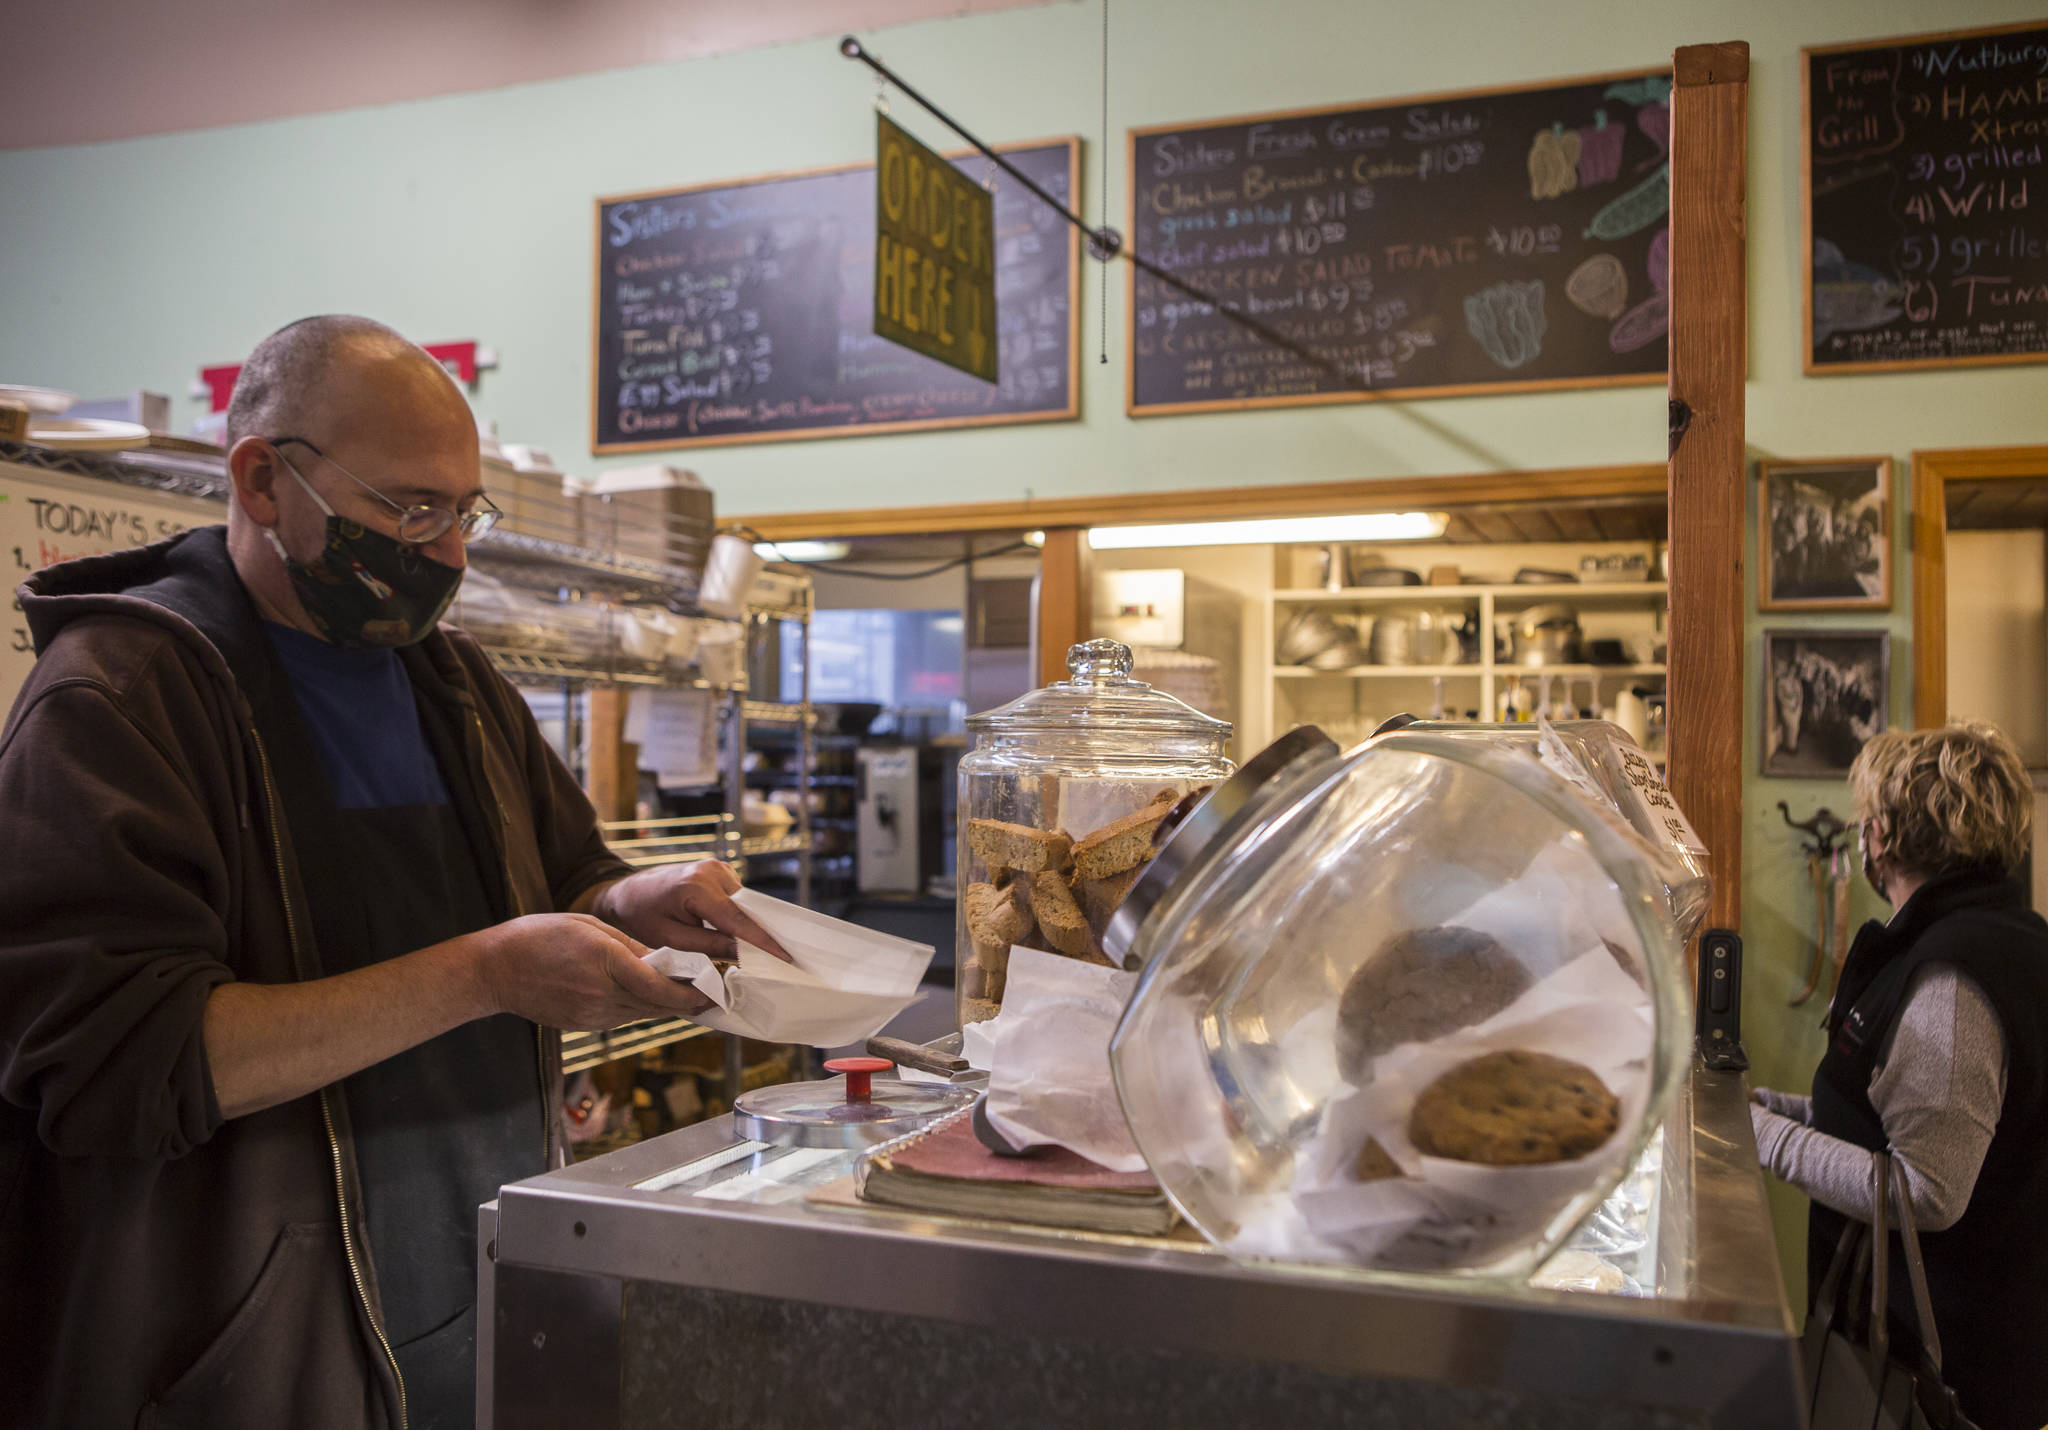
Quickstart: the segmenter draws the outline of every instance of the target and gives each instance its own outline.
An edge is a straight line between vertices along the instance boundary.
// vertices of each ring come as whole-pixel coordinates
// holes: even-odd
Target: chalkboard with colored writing
[[[2048,23],[1803,50],[1806,301],[1805,371],[1812,373],[2027,362],[2048,356]]]
[[[602,199],[597,202],[593,449],[599,453],[1073,418],[1078,414],[1078,234],[1062,218],[979,155],[954,162],[977,182],[994,173],[998,379],[993,385],[874,335],[875,175],[871,164]],[[1024,173],[1071,207],[1076,192],[1078,140],[1066,139],[1001,150]]]
[[[1669,74],[1646,73],[1135,130],[1131,142],[1133,271],[1128,409],[1135,414],[1660,381],[1666,369]]]

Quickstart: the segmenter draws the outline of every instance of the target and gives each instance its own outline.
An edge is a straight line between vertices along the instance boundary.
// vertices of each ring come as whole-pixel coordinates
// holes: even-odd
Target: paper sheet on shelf
[[[873,1036],[913,1000],[935,949],[827,916],[753,891],[741,890],[733,899],[792,955],[789,964],[745,942],[739,945],[737,964],[723,972],[705,954],[664,947],[650,955],[648,963],[671,978],[692,984],[716,1005],[694,1019],[708,1027],[764,1041],[832,1048]]]
[[[1115,1089],[1109,1061],[1109,1043],[1137,976],[1039,950],[1012,948],[1002,1009],[995,1021],[986,1116],[998,1131],[1016,1145],[1051,1144],[1065,1147],[1112,1171],[1143,1171],[1147,1165],[1130,1134]]]

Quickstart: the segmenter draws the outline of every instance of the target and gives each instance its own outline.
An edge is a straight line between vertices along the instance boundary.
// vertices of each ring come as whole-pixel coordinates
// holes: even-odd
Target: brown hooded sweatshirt
[[[40,658],[0,734],[0,1424],[27,1426],[386,1427],[402,1424],[402,1396],[384,1340],[344,1099],[336,1086],[228,1122],[220,1116],[206,1060],[201,1017],[211,989],[233,978],[273,984],[321,975],[271,752],[259,735],[245,683],[276,670],[257,612],[227,558],[224,527],[45,569],[19,589]],[[498,833],[512,914],[565,910],[588,889],[631,872],[604,847],[589,801],[543,740],[525,704],[469,637],[445,627],[403,654],[421,701],[463,733],[465,789]],[[545,1117],[559,1105],[559,1039],[541,1036]]]

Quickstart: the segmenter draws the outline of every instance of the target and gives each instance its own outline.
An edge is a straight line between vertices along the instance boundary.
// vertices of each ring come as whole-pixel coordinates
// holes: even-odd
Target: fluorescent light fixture
[[[1026,544],[1035,548],[1043,548],[1046,538],[1045,532],[1040,529],[1025,532],[1022,539]]]
[[[848,556],[850,549],[849,543],[834,541],[788,541],[779,543],[763,541],[755,544],[753,550],[765,560],[797,563],[838,561]]]
[[[1437,512],[1404,512],[1325,517],[1274,518],[1237,521],[1097,527],[1088,532],[1090,548],[1100,550],[1237,544],[1359,542],[1435,539],[1442,536],[1448,525],[1448,514]]]

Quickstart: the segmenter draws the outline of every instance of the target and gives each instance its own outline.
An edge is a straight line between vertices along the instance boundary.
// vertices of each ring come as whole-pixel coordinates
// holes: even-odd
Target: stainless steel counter
[[[481,1213],[479,1397],[484,1426],[730,1424],[751,1426],[900,1423],[913,1416],[969,1426],[1355,1425],[1388,1426],[1797,1426],[1796,1352],[1739,1077],[1696,1070],[1665,1136],[1652,1262],[1636,1295],[1470,1286],[1343,1270],[1234,1263],[1199,1243],[1096,1236],[816,1204],[806,1194],[850,1170],[851,1154],[736,1142],[725,1118],[509,1187]]]

